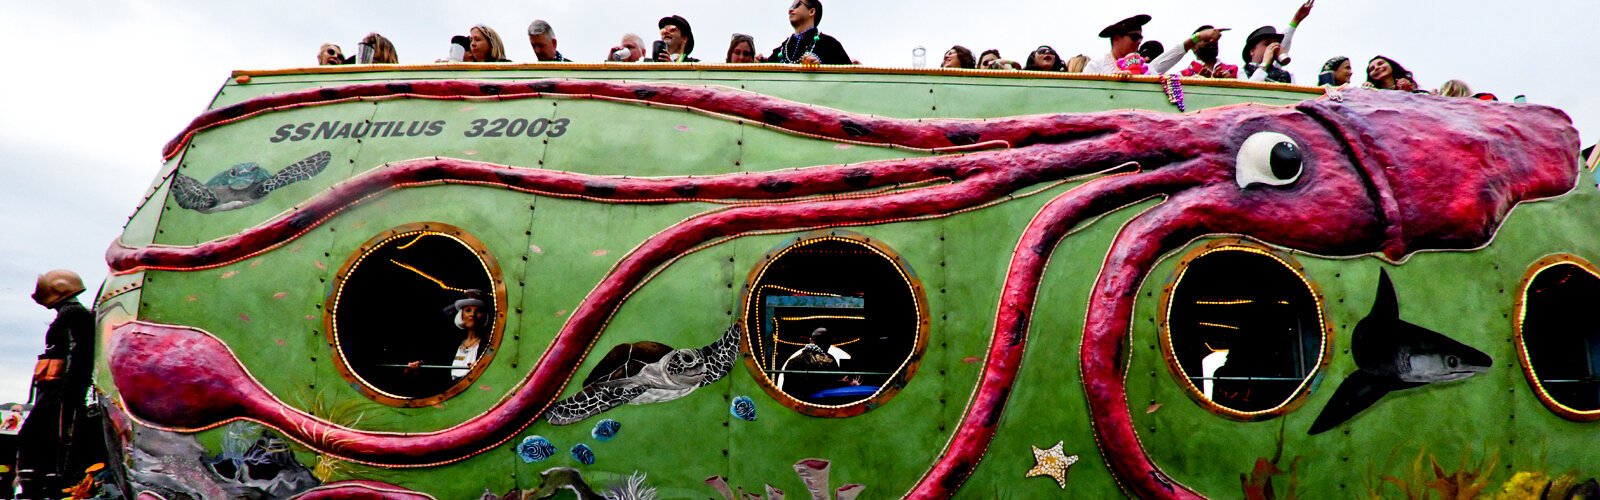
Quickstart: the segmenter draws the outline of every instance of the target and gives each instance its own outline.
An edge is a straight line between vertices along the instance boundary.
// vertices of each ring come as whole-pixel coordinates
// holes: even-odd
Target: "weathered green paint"
[[[517,387],[583,297],[630,249],[664,228],[719,204],[611,205],[469,185],[439,185],[396,190],[349,209],[281,248],[226,266],[194,272],[150,271],[107,281],[107,290],[143,279],[143,288],[100,305],[134,309],[141,320],[201,327],[223,339],[262,383],[280,399],[306,410],[315,398],[356,408],[359,429],[414,432],[446,428],[479,415]],[[1247,424],[1213,415],[1190,400],[1168,370],[1158,345],[1157,307],[1177,263],[1169,257],[1152,272],[1140,292],[1131,344],[1129,402],[1146,449],[1174,479],[1215,497],[1239,496],[1239,475],[1272,453],[1276,434],[1285,425],[1285,466],[1298,455],[1300,488],[1320,496],[1359,494],[1385,474],[1400,474],[1422,448],[1453,465],[1463,453],[1498,453],[1495,486],[1518,470],[1600,472],[1600,454],[1591,453],[1600,425],[1570,423],[1543,409],[1523,379],[1511,340],[1512,302],[1526,267],[1549,253],[1570,252],[1600,260],[1593,217],[1600,205],[1593,177],[1585,173],[1577,193],[1517,208],[1492,244],[1480,251],[1419,254],[1398,267],[1372,258],[1333,260],[1294,254],[1322,295],[1334,332],[1332,360],[1303,406],[1282,418]],[[832,460],[834,485],[862,482],[871,498],[903,493],[928,468],[958,423],[979,376],[1010,254],[1026,223],[1044,202],[1077,184],[1069,183],[989,208],[940,219],[845,228],[887,243],[909,263],[926,288],[932,328],[923,362],[904,390],[880,408],[844,420],[803,416],[770,399],[741,364],[726,378],[677,401],[617,408],[603,415],[624,424],[616,440],[600,443],[588,436],[595,419],[561,428],[538,422],[518,436],[543,435],[559,448],[555,459],[526,465],[513,452],[515,441],[448,466],[390,470],[349,465],[349,476],[387,481],[449,499],[537,486],[539,470],[573,465],[595,480],[645,471],[664,497],[710,496],[702,479],[716,474],[749,491],[770,483],[796,497],[804,492],[791,464],[809,456]],[[398,99],[282,110],[203,132],[176,161],[179,173],[203,180],[236,163],[255,162],[273,171],[317,151],[332,151],[333,163],[321,174],[273,193],[262,204],[207,215],[177,207],[164,184],[127,225],[122,242],[191,245],[246,230],[349,177],[400,160],[437,156],[587,173],[635,176],[698,175],[791,168],[918,156],[922,153],[810,139],[681,110],[572,99],[445,101]],[[506,328],[497,358],[472,388],[434,407],[404,409],[371,402],[347,384],[333,365],[322,310],[339,269],[371,235],[404,224],[430,221],[455,225],[481,240],[498,261],[507,290]],[[270,93],[368,80],[585,78],[661,80],[722,85],[850,111],[902,117],[988,117],[1133,108],[1176,111],[1153,84],[913,75],[829,75],[800,73],[524,70],[263,76],[225,86],[212,107]],[[1059,440],[1082,459],[1070,469],[1067,495],[1089,497],[1119,493],[1094,443],[1076,364],[1085,304],[1110,242],[1123,223],[1156,202],[1147,200],[1089,224],[1062,242],[1047,272],[1018,382],[990,451],[961,491],[965,498],[1038,498],[1063,494],[1048,478],[1022,478],[1034,461],[1028,446],[1049,447]],[[1497,362],[1489,375],[1394,395],[1328,435],[1306,436],[1304,431],[1354,364],[1348,354],[1350,329],[1371,307],[1378,268],[1387,268],[1397,284],[1403,318],[1488,352]],[[682,257],[636,291],[616,314],[574,377],[581,380],[611,346],[645,339],[687,348],[707,344],[737,318],[746,275],[769,250],[795,234],[746,236]],[[332,120],[423,121],[448,120],[438,137],[268,143],[279,125]],[[471,119],[568,118],[572,128],[560,138],[468,139],[461,136]],[[1297,93],[1190,86],[1190,109],[1249,101],[1283,105],[1312,96]],[[727,413],[732,396],[754,397],[759,420],[742,422]],[[565,450],[581,441],[596,450],[597,463],[581,467]],[[200,433],[214,448],[219,430]]]

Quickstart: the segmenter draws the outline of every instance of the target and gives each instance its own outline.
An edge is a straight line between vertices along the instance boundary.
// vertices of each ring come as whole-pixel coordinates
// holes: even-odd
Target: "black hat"
[[[1133,31],[1142,30],[1142,27],[1151,20],[1151,16],[1143,14],[1130,17],[1108,26],[1101,30],[1098,36],[1102,38],[1110,38],[1114,36],[1123,35]]]
[[[1250,55],[1255,45],[1260,41],[1266,39],[1270,39],[1280,42],[1283,40],[1284,36],[1278,33],[1273,26],[1262,26],[1251,33],[1247,38],[1241,54],[1241,59],[1248,63],[1251,59]]]
[[[658,22],[658,29],[671,25],[676,26],[687,39],[684,56],[693,52],[695,45],[695,41],[691,26],[686,19],[678,15],[671,15],[673,16],[663,17]]]

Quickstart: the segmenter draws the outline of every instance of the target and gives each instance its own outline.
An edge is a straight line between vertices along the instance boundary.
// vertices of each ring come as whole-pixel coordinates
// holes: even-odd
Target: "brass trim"
[[[1242,421],[1264,421],[1292,412],[1304,403],[1310,391],[1311,384],[1331,359],[1334,340],[1333,328],[1327,317],[1323,296],[1306,274],[1302,266],[1288,254],[1254,242],[1237,238],[1224,238],[1209,242],[1185,253],[1163,291],[1161,306],[1158,310],[1159,342],[1168,369],[1185,393],[1200,406],[1213,413],[1230,419]],[[1269,409],[1254,411],[1239,411],[1209,400],[1190,379],[1178,361],[1172,344],[1170,318],[1174,292],[1192,262],[1203,256],[1222,251],[1241,251],[1269,257],[1283,266],[1301,280],[1316,306],[1316,313],[1322,336],[1322,345],[1317,359],[1299,385],[1286,400]]]
[[[484,372],[500,349],[506,322],[507,292],[498,263],[482,242],[461,228],[438,222],[422,222],[402,225],[379,233],[362,244],[347,260],[334,277],[332,292],[326,300],[323,317],[324,334],[333,354],[334,365],[345,379],[364,396],[382,404],[406,408],[427,407],[449,399],[470,387]],[[424,234],[434,234],[449,238],[465,246],[472,251],[492,283],[496,315],[490,338],[486,340],[487,352],[483,353],[470,371],[444,392],[428,397],[410,398],[389,394],[369,384],[350,367],[343,356],[337,330],[338,303],[343,291],[343,287],[352,270],[374,251],[389,242],[410,236]]]
[[[765,255],[748,275],[741,303],[741,316],[739,320],[745,334],[741,340],[741,349],[745,365],[755,381],[774,400],[802,414],[819,417],[840,418],[855,416],[881,406],[896,395],[914,375],[920,365],[928,343],[930,320],[925,291],[921,282],[907,262],[896,252],[882,242],[852,231],[840,229],[827,229],[807,232],[787,241]],[[799,400],[778,388],[755,358],[750,339],[760,331],[752,329],[748,319],[752,316],[753,299],[761,287],[757,287],[770,265],[791,251],[820,241],[836,241],[859,245],[888,262],[902,278],[910,291],[917,316],[917,332],[913,349],[897,369],[874,394],[851,403],[839,405],[820,405]]]
[[[1600,269],[1586,259],[1569,253],[1558,253],[1543,257],[1530,266],[1524,274],[1515,298],[1514,307],[1516,313],[1513,323],[1513,340],[1524,376],[1542,404],[1552,412],[1565,419],[1577,422],[1592,422],[1600,420],[1600,409],[1586,411],[1569,407],[1556,400],[1543,386],[1532,365],[1523,335],[1523,324],[1525,320],[1528,290],[1533,280],[1542,272],[1556,266],[1566,264],[1576,265],[1596,278],[1600,278]]]
[[[745,72],[768,73],[838,74],[983,77],[988,78],[1107,82],[1131,82],[1161,85],[1161,77],[1152,75],[1126,75],[983,69],[885,67],[848,65],[823,65],[815,66],[776,64],[681,63],[446,63],[379,65],[345,65],[257,70],[236,70],[231,73],[234,78],[245,77],[239,84],[249,84],[251,77],[416,71],[470,71],[483,73],[536,70],[660,72]],[[1321,95],[1326,93],[1324,87],[1230,79],[1216,79],[1200,77],[1179,77],[1179,81],[1186,86],[1282,91]]]

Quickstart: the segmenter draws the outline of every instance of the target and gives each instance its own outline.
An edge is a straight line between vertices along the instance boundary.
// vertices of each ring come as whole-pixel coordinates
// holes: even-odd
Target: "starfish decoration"
[[[1027,472],[1026,477],[1032,477],[1046,475],[1055,479],[1061,488],[1065,488],[1067,469],[1080,459],[1077,455],[1065,455],[1063,449],[1064,441],[1059,441],[1056,445],[1048,449],[1041,449],[1030,445],[1037,464]]]

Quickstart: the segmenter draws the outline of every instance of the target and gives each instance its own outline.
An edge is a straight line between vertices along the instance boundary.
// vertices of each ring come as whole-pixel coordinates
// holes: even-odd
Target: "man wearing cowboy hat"
[[[699,62],[699,60],[689,57],[695,47],[695,43],[691,25],[686,19],[678,15],[661,18],[658,22],[658,28],[660,28],[661,40],[666,45],[666,49],[654,55],[657,62]]]
[[[1100,59],[1093,61],[1086,67],[1085,72],[1109,74],[1121,71],[1117,62],[1138,50],[1143,39],[1142,28],[1151,20],[1151,16],[1140,14],[1125,19],[1107,26],[1099,33],[1099,37],[1110,39],[1111,51]],[[1173,46],[1148,61],[1148,74],[1164,74],[1177,64],[1187,52],[1207,43],[1215,44],[1221,35],[1221,30],[1207,29],[1196,33],[1182,44]]]
[[[1314,4],[1314,0],[1308,0],[1300,6],[1286,30],[1280,35],[1273,26],[1263,26],[1252,32],[1247,39],[1241,55],[1246,63],[1238,78],[1254,81],[1266,81],[1284,83],[1293,83],[1293,75],[1281,67],[1290,61],[1288,55],[1293,36],[1297,27],[1309,14]]]

